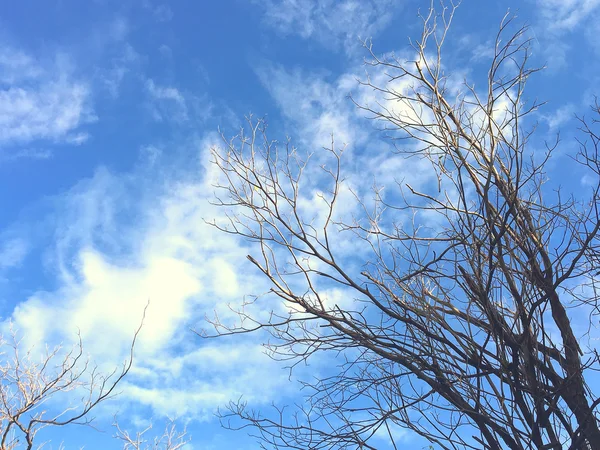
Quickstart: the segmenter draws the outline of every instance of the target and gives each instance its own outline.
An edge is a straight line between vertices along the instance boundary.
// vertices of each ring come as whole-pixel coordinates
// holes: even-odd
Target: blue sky
[[[357,184],[403,172],[426,181],[418,166],[404,166],[391,156],[388,143],[352,104],[347,95],[365,96],[355,80],[364,74],[363,58],[367,56],[358,38],[373,38],[376,53],[407,51],[408,37],[419,37],[418,9],[428,8],[429,1],[357,0],[231,0],[190,2],[38,0],[7,3],[0,11],[0,303],[3,324],[13,321],[23,334],[25,345],[70,343],[79,327],[86,349],[102,368],[120,362],[149,298],[151,302],[132,373],[122,387],[123,394],[97,412],[99,431],[72,427],[56,436],[71,448],[120,448],[111,438],[110,418],[117,409],[129,419],[124,426],[138,428],[151,418],[159,424],[169,415],[188,423],[192,449],[255,449],[258,445],[243,432],[222,431],[213,415],[218,407],[242,396],[258,408],[298,401],[298,386],[288,380],[288,371],[262,354],[262,336],[203,341],[188,330],[204,327],[204,317],[216,311],[228,319],[228,304],[238,304],[246,294],[264,292],[268,287],[246,260],[247,245],[206,226],[203,221],[223,214],[209,203],[216,171],[209,163],[209,147],[220,144],[218,130],[231,137],[250,113],[267,118],[272,138],[292,137],[301,150],[318,150],[332,138],[349,146]],[[585,114],[598,85],[600,42],[594,27],[600,18],[600,0],[540,0],[481,2],[465,0],[458,11],[447,51],[447,67],[477,83],[498,24],[508,8],[517,13],[519,24],[529,24],[534,41],[533,64],[549,66],[530,83],[529,96],[549,103],[536,113],[538,145],[560,132],[563,140],[550,179],[573,190],[585,185],[576,172],[568,177],[559,169],[561,160],[574,148],[575,113]],[[407,443],[420,444],[416,437],[406,436]],[[321,363],[317,360],[310,370],[319,372]]]

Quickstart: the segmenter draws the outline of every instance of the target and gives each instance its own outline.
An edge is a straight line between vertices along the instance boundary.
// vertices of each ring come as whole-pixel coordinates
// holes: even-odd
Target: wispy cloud
[[[94,121],[95,117],[91,104],[90,86],[86,82],[75,76],[67,57],[59,54],[50,64],[43,64],[25,52],[6,45],[0,53],[0,81],[2,89],[0,91],[0,145],[26,145],[39,140],[64,143],[79,144],[87,138],[87,133],[80,130],[84,125]]]
[[[118,98],[120,87],[127,74],[132,72],[139,60],[139,55],[130,44],[123,42],[120,47],[120,53],[111,59],[110,67],[104,68],[99,70],[97,75],[101,81],[102,84],[106,87],[113,98]]]
[[[435,174],[427,168],[426,160],[416,158],[406,159],[402,155],[394,154],[391,143],[352,101],[349,94],[360,104],[377,108],[378,103],[399,114],[410,114],[412,110],[400,101],[394,101],[370,89],[360,85],[357,79],[364,75],[363,67],[355,67],[336,77],[314,71],[288,70],[280,66],[266,65],[257,73],[291,127],[292,143],[302,155],[312,154],[312,165],[304,170],[303,189],[298,204],[302,217],[318,229],[328,216],[327,205],[321,200],[322,192],[331,189],[328,178],[320,167],[334,168],[335,164],[322,149],[331,147],[333,136],[335,149],[344,149],[342,160],[343,181],[340,187],[334,215],[336,221],[351,223],[365,219],[365,210],[374,207],[374,199],[378,197],[398,201],[399,187],[407,183],[418,189],[433,181]],[[339,256],[352,258],[370,252],[367,243],[348,234],[332,232],[329,237]],[[378,80],[379,85],[385,85],[388,78],[382,70],[373,70],[369,76]],[[396,82],[393,87],[397,92],[409,90],[411,81]],[[331,298],[338,302],[338,295],[334,292],[328,292]]]
[[[181,89],[172,85],[167,85],[161,84],[152,79],[147,79],[145,83],[145,89],[148,100],[146,104],[148,110],[153,120],[160,122],[169,122],[178,126],[190,126],[194,127],[204,122],[215,115],[215,106],[209,97],[205,94],[198,95],[187,90]]]
[[[154,119],[158,121],[163,121],[170,118],[174,118],[177,120],[188,120],[188,107],[185,99],[182,93],[176,88],[172,86],[163,86],[156,84],[154,80],[148,79],[145,85],[147,91],[151,99],[151,112]]]
[[[25,148],[19,148],[8,152],[0,153],[0,161],[4,162],[15,161],[22,159],[33,160],[47,160],[53,157],[53,151],[48,148],[43,148],[27,147]],[[85,138],[86,134],[82,134],[80,138]]]
[[[575,114],[577,110],[576,104],[568,104],[559,108],[552,113],[547,115],[542,116],[543,120],[546,121],[551,131],[555,131],[565,124],[571,120],[575,118]]]
[[[557,69],[563,67],[567,64],[568,55],[572,45],[570,39],[565,39],[568,34],[583,31],[582,36],[586,38],[593,46],[600,47],[600,42],[596,33],[589,33],[588,30],[594,29],[597,22],[600,0],[536,0],[536,4],[539,15],[539,26],[534,28],[537,36],[547,41],[544,46],[543,52],[550,69]]]
[[[0,46],[0,66],[3,70],[0,70],[0,81],[2,84],[9,85],[20,82],[24,80],[39,78],[43,72],[42,70],[31,56],[20,50],[6,45]]]
[[[281,66],[271,65],[266,65],[258,71],[259,77],[265,87],[278,105],[281,112],[299,128],[297,137],[312,146],[315,151],[323,147],[330,147],[332,134],[338,146],[348,145],[354,147],[363,144],[368,134],[364,127],[355,126],[355,121],[359,119],[354,106],[348,96],[357,83],[353,75],[345,75],[332,81],[327,79],[324,74],[299,70],[287,70]]]
[[[165,359],[158,357],[145,359],[143,366],[136,367],[132,374],[132,382],[125,386],[125,399],[149,407],[158,414],[169,416],[182,416],[199,420],[212,420],[215,409],[221,407],[243,395],[245,400],[253,404],[266,404],[291,392],[286,371],[276,370],[277,366],[264,355],[262,346],[253,339],[249,340],[236,339],[235,342],[207,343],[196,350],[179,357],[172,357]]]
[[[79,44],[79,52],[83,53],[91,66],[88,70],[92,73],[94,82],[98,83],[100,88],[107,89],[111,97],[116,100],[121,93],[121,89],[124,81],[128,75],[140,75],[143,58],[134,47],[131,41],[132,27],[130,21],[120,14],[108,21],[102,22],[94,26],[89,36]]]
[[[325,46],[335,48],[343,45],[347,51],[360,46],[359,37],[363,39],[368,38],[376,34],[388,25],[398,8],[399,3],[392,0],[368,0],[364,1],[352,0],[268,0],[254,2],[263,10],[266,23],[284,35],[297,35],[304,39],[315,39]]]
[[[144,163],[150,166],[154,165],[160,158],[163,154],[163,150],[155,145],[145,145],[140,148],[139,152],[140,160]]]
[[[149,5],[149,6],[155,19],[159,22],[168,22],[173,18],[174,14],[172,10],[168,4],[162,4],[154,6]]]
[[[551,30],[562,31],[572,31],[582,23],[590,19],[590,14],[600,7],[600,0],[538,0],[538,5],[541,15],[548,25]]]
[[[0,244],[0,270],[21,265],[28,251],[28,244],[24,239],[18,238],[15,238],[6,240]]]

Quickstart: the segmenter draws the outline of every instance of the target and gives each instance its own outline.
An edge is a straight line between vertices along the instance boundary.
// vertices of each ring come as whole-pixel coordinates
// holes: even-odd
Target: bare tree
[[[132,366],[134,346],[143,323],[143,317],[142,322],[134,335],[129,352],[129,356],[120,369],[116,368],[111,374],[101,374],[84,356],[82,340],[78,334],[78,343],[69,351],[65,352],[60,346],[51,349],[47,348],[40,356],[32,349],[25,351],[21,348],[21,340],[17,338],[17,333],[13,331],[10,340],[0,339],[0,346],[2,350],[0,368],[0,450],[9,450],[41,448],[48,442],[39,442],[38,432],[47,427],[61,427],[72,424],[91,425],[93,420],[90,414],[99,404],[115,396],[117,386],[127,374]]]
[[[217,202],[230,210],[227,223],[213,222],[218,228],[257,243],[260,250],[248,258],[271,283],[270,298],[279,298],[285,307],[274,306],[268,320],[259,320],[247,305],[238,311],[242,320],[237,326],[214,321],[218,336],[267,329],[275,337],[269,347],[274,357],[300,362],[320,352],[333,352],[338,363],[326,376],[304,382],[304,403],[269,414],[249,410],[243,402],[232,402],[221,420],[230,428],[252,426],[266,447],[302,449],[375,449],[372,437],[385,432],[396,449],[400,427],[421,435],[437,448],[451,449],[600,449],[600,433],[597,408],[600,398],[588,385],[600,365],[597,352],[585,340],[599,311],[596,277],[600,269],[600,179],[599,136],[593,129],[599,120],[580,119],[582,138],[574,161],[586,169],[592,184],[587,200],[546,189],[546,167],[559,141],[536,153],[530,142],[536,126],[526,129],[528,115],[539,107],[524,97],[527,80],[538,70],[529,67],[530,45],[526,27],[516,29],[512,18],[505,16],[496,37],[484,91],[464,82],[459,90],[443,66],[442,51],[456,7],[423,15],[422,37],[412,44],[415,58],[378,57],[367,42],[372,60],[367,64],[387,78],[371,77],[361,83],[373,92],[374,102],[357,104],[393,138],[397,153],[426,161],[438,182],[419,190],[398,180],[396,191],[385,195],[376,189],[374,202],[356,194],[364,209],[351,221],[337,220],[336,209],[344,182],[341,150],[333,146],[315,155],[306,155],[291,146],[268,140],[263,121],[252,121],[249,129],[212,152],[224,179],[218,186]],[[313,193],[307,173],[328,178],[327,187],[321,181],[319,194],[327,208],[320,222],[300,204]],[[340,256],[340,234],[368,246],[369,252]],[[344,308],[332,303],[326,292],[334,285],[355,301]],[[572,307],[586,314],[584,321],[575,324]],[[600,117],[600,106],[593,106],[594,117]]]
[[[178,431],[175,421],[170,421],[165,428],[164,432],[150,441],[146,436],[153,428],[152,423],[143,430],[133,435],[119,425],[115,417],[114,425],[118,431],[116,437],[123,442],[123,450],[177,450],[182,448],[191,441],[187,437],[187,432],[185,428],[181,431]]]

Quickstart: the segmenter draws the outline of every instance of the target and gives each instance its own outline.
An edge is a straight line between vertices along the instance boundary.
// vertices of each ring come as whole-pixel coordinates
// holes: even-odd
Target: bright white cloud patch
[[[90,89],[87,83],[77,78],[65,58],[60,56],[51,64],[42,64],[26,52],[4,45],[0,53],[0,144],[26,144],[38,140],[79,144],[87,138],[87,134],[79,129],[85,124],[96,120],[91,107]]]
[[[189,329],[206,327],[205,317],[217,314],[226,321],[236,319],[228,304],[239,304],[243,292],[267,291],[267,287],[248,270],[247,251],[235,238],[217,231],[202,221],[222,214],[207,202],[212,196],[212,175],[186,182],[172,181],[159,186],[147,181],[143,172],[130,177],[117,176],[100,169],[95,177],[74,187],[59,202],[55,255],[50,261],[58,276],[59,286],[56,290],[38,292],[16,306],[10,319],[24,337],[23,346],[72,342],[79,329],[85,349],[104,371],[115,367],[126,355],[146,304],[150,301],[136,350],[135,366],[123,393],[124,399],[151,407],[157,417],[168,414],[200,419],[210,417],[215,408],[242,394],[251,401],[268,402],[281,393],[287,378],[285,371],[274,371],[255,336],[242,342],[203,341]],[[14,242],[4,253],[17,255],[18,245]]]

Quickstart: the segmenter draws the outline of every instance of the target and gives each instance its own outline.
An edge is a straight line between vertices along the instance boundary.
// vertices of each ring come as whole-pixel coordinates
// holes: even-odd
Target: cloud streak
[[[359,38],[365,39],[377,34],[389,24],[398,8],[398,3],[391,0],[368,0],[364,1],[350,0],[285,0],[281,1],[267,0],[254,3],[263,10],[265,23],[284,35],[296,35],[303,39],[314,39],[324,46],[333,49],[343,46],[347,51],[360,46]]]

